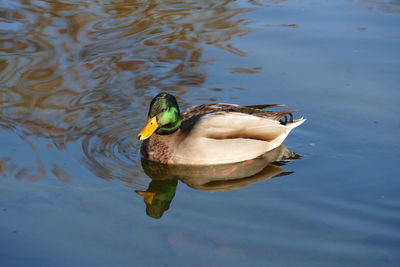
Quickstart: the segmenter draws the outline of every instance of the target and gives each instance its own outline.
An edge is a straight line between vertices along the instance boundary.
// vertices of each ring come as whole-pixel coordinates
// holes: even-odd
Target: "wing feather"
[[[288,105],[284,104],[263,104],[261,105],[244,105],[243,107],[249,108],[260,109],[275,107],[284,107]]]
[[[205,161],[217,164],[236,162],[257,157],[270,150],[274,149],[282,143],[291,130],[301,124],[305,119],[301,119],[285,125],[275,120],[237,112],[219,112],[204,115],[198,120],[185,138],[180,138],[181,142],[177,144],[178,148],[175,153],[176,163],[197,164],[201,164]]]

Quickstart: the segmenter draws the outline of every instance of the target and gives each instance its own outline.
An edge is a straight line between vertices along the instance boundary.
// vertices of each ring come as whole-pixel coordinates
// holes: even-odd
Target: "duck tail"
[[[292,120],[294,121],[284,124],[287,126],[291,128],[292,129],[293,129],[299,126],[304,122],[307,120],[303,117],[300,118],[296,120]]]

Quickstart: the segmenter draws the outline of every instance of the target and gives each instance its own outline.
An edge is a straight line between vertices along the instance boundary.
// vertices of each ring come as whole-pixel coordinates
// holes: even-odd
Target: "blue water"
[[[398,115],[400,95],[400,3],[396,1],[194,1],[190,2],[148,1],[83,2],[73,1],[0,1],[0,266],[357,266],[400,266],[400,201],[397,162],[400,157],[400,119]],[[285,142],[287,148],[303,157],[281,165],[283,175],[223,184],[227,191],[218,191],[213,183],[208,191],[187,181],[152,181],[143,170],[136,133],[145,124],[149,101],[161,90],[176,95],[182,109],[201,103],[220,102],[242,104],[284,103],[297,110],[296,116],[303,116],[308,120],[291,133]],[[144,198],[134,191],[144,191],[155,185],[171,198],[167,207],[156,209],[161,217],[156,220],[146,209]]]

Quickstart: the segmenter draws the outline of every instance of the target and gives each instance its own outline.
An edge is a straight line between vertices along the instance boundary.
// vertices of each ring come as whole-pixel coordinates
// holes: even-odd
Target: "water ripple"
[[[49,146],[64,149],[72,142],[82,143],[82,152],[78,156],[86,167],[98,176],[107,179],[130,181],[140,176],[137,142],[133,135],[143,123],[151,96],[162,90],[173,92],[179,98],[193,89],[196,95],[202,95],[203,86],[207,76],[205,65],[209,62],[203,59],[204,46],[211,45],[238,54],[244,54],[228,42],[248,32],[247,23],[241,16],[251,9],[236,6],[234,1],[122,1],[105,3],[96,1],[44,1],[14,1],[0,10],[2,18],[0,26],[6,29],[0,37],[0,120],[3,129],[8,129],[23,139],[33,143],[39,139]],[[50,173],[64,181],[69,181],[71,177],[55,164],[43,164],[51,168],[44,173]],[[188,103],[182,97],[183,107]],[[11,159],[17,165],[17,160]]]
[[[103,120],[104,125],[112,123],[112,127],[107,128],[101,127],[93,129],[93,135],[87,135],[82,141],[82,147],[85,157],[81,159],[87,167],[99,177],[106,179],[117,179],[131,183],[135,183],[133,178],[139,176],[140,170],[138,162],[138,155],[139,145],[135,140],[134,134],[138,129],[132,129],[132,125],[134,125],[134,120],[132,120],[132,114],[126,114],[123,116],[116,116],[111,119],[107,119]]]

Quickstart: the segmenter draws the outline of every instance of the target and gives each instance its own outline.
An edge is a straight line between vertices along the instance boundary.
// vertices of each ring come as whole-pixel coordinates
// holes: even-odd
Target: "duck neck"
[[[178,120],[172,123],[169,123],[159,128],[156,132],[157,134],[164,135],[172,134],[173,133],[179,129],[181,125],[181,119],[179,118]]]

